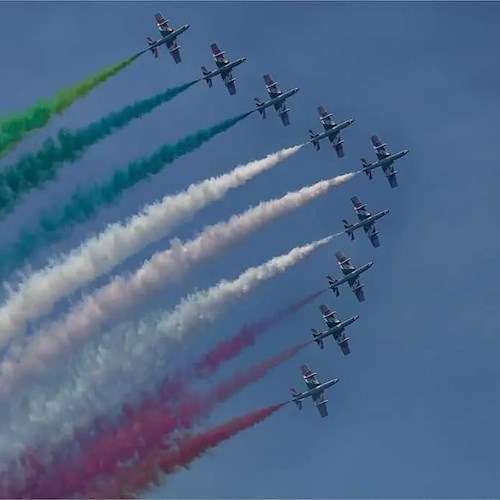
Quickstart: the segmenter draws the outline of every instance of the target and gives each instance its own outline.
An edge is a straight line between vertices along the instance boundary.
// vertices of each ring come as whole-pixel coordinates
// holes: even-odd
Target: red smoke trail
[[[110,435],[121,434],[120,429],[128,435],[136,431],[136,442],[141,442],[140,432],[148,434],[147,430],[138,428],[135,422],[136,413],[146,419],[146,415],[151,414],[149,418],[154,419],[155,407],[162,404],[173,404],[181,399],[187,392],[187,387],[193,377],[206,377],[215,373],[221,364],[234,358],[240,354],[243,349],[254,344],[258,335],[263,333],[310,303],[326,290],[320,290],[294,302],[280,310],[261,319],[243,327],[240,331],[229,340],[221,342],[217,346],[191,365],[189,369],[184,369],[164,379],[160,386],[158,396],[154,399],[150,396],[146,396],[140,404],[134,408],[131,404],[125,404],[122,408],[122,417],[117,425],[101,417],[96,419],[91,427],[93,431],[91,441],[84,437],[90,433],[75,431],[75,441],[80,443],[80,448],[84,450],[81,454],[97,456],[98,450],[103,448]],[[68,468],[68,459],[61,455],[62,460],[56,460],[54,466],[59,470]],[[137,446],[128,445],[128,456],[133,457]],[[98,471],[104,473],[111,473],[102,462]],[[89,476],[97,472],[93,466],[89,466]],[[28,485],[30,481],[25,481],[28,491],[32,490]],[[125,455],[127,450],[123,449],[120,455]],[[37,478],[35,474],[34,479],[30,479],[31,484]],[[17,497],[8,494],[4,497]],[[29,470],[30,476],[34,474]]]
[[[249,325],[245,325],[239,332],[229,340],[220,342],[217,346],[192,365],[192,370],[197,377],[207,376],[213,374],[218,368],[222,362],[227,361],[239,355],[244,348],[253,345],[258,335],[277,325],[281,321],[310,303],[326,290],[321,290],[295,302],[279,311]]]
[[[152,452],[161,445],[162,439],[176,430],[192,428],[202,418],[208,415],[216,405],[226,400],[247,385],[258,380],[272,369],[290,358],[310,343],[310,341],[295,346],[251,368],[245,372],[234,375],[228,380],[217,385],[205,395],[196,395],[186,391],[175,405],[169,408],[165,407],[161,398],[147,400],[131,411],[131,416],[124,425],[108,433],[95,442],[76,460],[61,463],[59,467],[53,468],[49,475],[41,479],[35,489],[29,492],[30,498],[54,498],[67,497],[78,492],[79,496],[87,496],[83,492],[87,484],[97,476],[112,477],[120,467],[120,462],[132,459],[138,451],[140,456]]]
[[[179,467],[188,467],[194,460],[202,455],[208,450],[215,447],[239,433],[259,423],[287,404],[287,402],[266,407],[245,415],[237,417],[205,432],[181,438],[167,449],[157,448],[150,452],[136,464],[131,467],[123,467],[105,486],[93,485],[85,494],[85,498],[133,498],[159,483],[162,475],[173,474]]]

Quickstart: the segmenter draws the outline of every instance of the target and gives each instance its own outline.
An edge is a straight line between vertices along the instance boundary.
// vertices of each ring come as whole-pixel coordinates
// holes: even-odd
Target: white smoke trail
[[[286,195],[280,198],[261,203],[241,214],[234,215],[227,221],[206,227],[198,237],[185,243],[174,240],[169,250],[157,253],[129,278],[116,277],[108,284],[85,298],[62,319],[54,322],[36,334],[25,350],[14,346],[0,365],[0,396],[6,396],[20,380],[29,376],[38,378],[53,369],[53,365],[60,356],[97,333],[104,327],[121,318],[124,312],[130,312],[139,302],[143,302],[152,295],[167,286],[171,280],[175,279],[195,265],[215,255],[228,245],[248,235],[263,225],[299,207],[352,178],[354,174],[345,174],[328,180],[324,180]]]
[[[28,322],[42,315],[49,313],[57,302],[94,280],[148,245],[165,237],[178,224],[185,221],[210,203],[220,199],[231,189],[241,186],[254,177],[290,157],[301,149],[304,145],[298,145],[270,154],[262,159],[253,161],[237,167],[228,173],[207,179],[197,184],[193,184],[181,193],[166,196],[159,202],[151,204],[124,223],[111,224],[100,234],[91,238],[69,254],[60,256],[45,268],[25,278],[0,309],[0,349],[15,335],[22,333]]]
[[[41,439],[53,445],[71,437],[73,428],[77,426],[86,426],[98,415],[108,415],[110,409],[122,403],[126,399],[151,386],[165,375],[168,357],[180,342],[205,331],[207,324],[212,323],[236,301],[255,290],[258,286],[284,272],[310,255],[319,248],[329,243],[336,236],[333,235],[300,247],[296,247],[286,254],[275,257],[261,265],[249,268],[233,281],[222,280],[208,289],[191,294],[182,300],[172,311],[147,317],[137,324],[131,322],[106,333],[98,344],[86,347],[77,367],[69,366],[72,377],[61,377],[64,381],[53,398],[33,390],[27,407],[17,409],[8,426],[3,426],[5,432],[0,435],[0,458],[7,459]]]

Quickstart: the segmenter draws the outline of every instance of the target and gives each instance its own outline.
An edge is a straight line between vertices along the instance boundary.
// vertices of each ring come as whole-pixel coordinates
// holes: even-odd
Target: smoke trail
[[[25,351],[14,347],[15,356],[3,361],[0,366],[0,390],[3,394],[11,388],[12,384],[29,373],[38,375],[53,368],[53,363],[61,354],[95,334],[103,327],[120,318],[126,312],[130,314],[132,308],[168,285],[170,279],[177,278],[197,264],[216,254],[229,244],[259,228],[264,224],[292,210],[300,207],[336,186],[352,178],[353,174],[347,174],[323,181],[271,201],[263,202],[241,214],[232,216],[227,222],[219,223],[208,227],[195,239],[182,244],[178,240],[173,242],[171,249],[156,254],[148,261],[130,278],[116,277],[107,285],[88,296],[61,320],[56,321],[37,334]]]
[[[112,204],[121,196],[123,192],[140,182],[160,172],[164,167],[180,157],[194,151],[217,135],[228,130],[255,111],[251,111],[220,122],[212,126],[188,135],[173,144],[167,144],[157,149],[153,154],[148,157],[130,162],[126,169],[115,171],[112,177],[108,182],[85,189],[76,192],[68,203],[60,208],[42,213],[38,219],[38,227],[33,230],[23,230],[18,240],[0,253],[0,274],[5,274],[24,262],[41,248],[64,237],[74,225],[81,223],[90,219],[95,215],[100,207]]]
[[[78,99],[82,98],[99,85],[125,68],[138,58],[140,54],[135,55],[110,66],[88,78],[74,85],[61,90],[55,94],[53,98],[39,101],[29,108],[22,112],[12,113],[0,120],[0,157],[20,142],[28,132],[44,127],[54,116],[60,114]]]
[[[29,391],[28,395],[18,390],[14,395],[30,402],[28,407],[23,403],[19,406],[11,401],[12,410],[8,433],[0,436],[0,448],[3,460],[41,439],[55,443],[71,438],[72,434],[68,426],[69,421],[74,426],[87,426],[97,414],[105,415],[125,398],[136,391],[141,390],[162,379],[171,349],[175,346],[173,330],[178,329],[177,335],[182,336],[199,334],[233,303],[246,294],[252,292],[262,283],[284,272],[332,240],[331,236],[304,246],[295,248],[286,254],[274,258],[259,266],[247,269],[234,281],[223,280],[212,287],[188,296],[170,313],[163,314],[157,323],[160,329],[155,330],[155,322],[146,320],[140,323],[137,334],[134,326],[125,327],[124,332],[119,328],[107,333],[97,346],[89,345],[83,352],[78,365],[69,365],[71,376],[57,374],[64,382],[51,397],[38,386]],[[105,386],[106,382],[112,382],[112,391],[103,391],[98,389]],[[4,366],[5,373],[9,374],[9,366]]]
[[[244,372],[238,373],[216,386],[205,394],[197,395],[184,391],[177,395],[178,399],[173,401],[170,393],[160,392],[156,399],[147,399],[127,413],[133,416],[92,442],[74,462],[70,463],[66,460],[51,470],[50,474],[40,481],[37,490],[31,493],[35,498],[58,498],[81,492],[84,487],[93,477],[101,475],[110,476],[115,474],[121,462],[132,459],[138,448],[147,452],[157,449],[173,431],[191,429],[210,413],[217,405],[225,401],[250,384],[259,380],[271,370],[291,358],[310,343],[310,341],[290,348],[269,359],[254,366]]]
[[[117,112],[113,112],[101,119],[83,128],[72,131],[61,129],[57,136],[57,144],[53,139],[48,139],[37,153],[24,155],[15,164],[8,167],[0,174],[0,213],[8,212],[23,195],[33,189],[41,187],[44,183],[55,178],[57,172],[64,162],[78,160],[82,152],[111,134],[125,127],[133,120],[153,111],[157,107],[171,100],[195,84],[198,80],[167,90],[152,97],[138,101]]]
[[[196,459],[202,456],[206,451],[215,447],[239,433],[259,423],[270,416],[289,402],[285,402],[266,407],[245,415],[237,417],[207,431],[192,435],[188,435],[179,439],[169,449],[158,448],[150,453],[134,466],[120,469],[117,474],[107,484],[101,485],[97,482],[88,487],[84,495],[88,498],[134,498],[148,490],[160,484],[162,476],[172,474],[182,467],[187,467]]]
[[[4,456],[41,439],[56,443],[72,437],[67,423],[71,422],[73,426],[87,426],[97,414],[105,415],[121,401],[163,379],[166,365],[176,345],[175,337],[183,338],[201,333],[237,300],[255,289],[260,284],[280,274],[310,255],[318,248],[329,243],[333,237],[331,236],[292,250],[288,253],[274,258],[261,265],[248,269],[233,281],[222,280],[211,288],[193,294],[184,299],[173,311],[165,314],[155,321],[151,319],[142,321],[137,328],[125,325],[124,332],[119,328],[107,333],[97,346],[88,346],[80,358],[80,363],[76,366],[72,364],[68,367],[72,376],[57,375],[66,381],[49,400],[37,387],[22,397],[30,400],[29,410],[22,406],[14,412],[9,427],[9,432],[1,438],[0,447]],[[99,390],[111,382],[111,390]],[[172,383],[164,387],[167,392],[171,389]]]
[[[213,374],[223,362],[229,361],[239,355],[243,349],[254,344],[257,337],[306,305],[310,303],[326,290],[321,290],[310,295],[256,322],[249,325],[245,325],[238,333],[229,339],[221,342],[199,359],[193,363],[189,370],[181,372],[172,378],[172,385],[176,384],[176,380],[189,378],[191,376],[203,378]]]
[[[58,300],[69,295],[106,272],[149,244],[166,236],[179,223],[185,221],[208,204],[223,197],[229,189],[239,187],[255,176],[275,166],[300,150],[303,145],[298,145],[270,154],[264,158],[239,166],[228,173],[193,184],[184,191],[174,195],[167,195],[159,202],[151,204],[124,224],[111,224],[99,236],[91,238],[67,256],[62,256],[45,268],[31,275],[20,284],[16,293],[11,295],[0,309],[0,348],[13,336],[22,332],[28,322],[43,314],[49,313]]]

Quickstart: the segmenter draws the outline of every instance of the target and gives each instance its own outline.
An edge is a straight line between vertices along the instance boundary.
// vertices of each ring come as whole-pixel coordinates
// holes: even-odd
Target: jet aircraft
[[[351,199],[354,209],[360,221],[352,225],[345,218],[343,221],[345,231],[350,237],[352,242],[355,238],[354,235],[354,231],[362,227],[374,247],[379,247],[380,243],[377,230],[376,231],[375,221],[383,217],[389,213],[389,208],[372,215],[366,208],[366,204],[361,203],[358,197],[354,195]]]
[[[174,29],[167,25],[169,21],[164,18],[162,14],[159,12],[155,14],[156,23],[161,36],[161,38],[155,41],[151,37],[147,37],[149,48],[145,50],[150,50],[156,59],[158,56],[158,47],[166,43],[166,45],[176,64],[177,63],[181,62],[180,47],[177,43],[177,37],[189,28],[189,24],[186,24],[174,30]]]
[[[320,349],[324,349],[324,344],[323,340],[328,336],[332,336],[341,349],[344,355],[350,354],[350,348],[348,343],[349,339],[344,333],[344,329],[359,319],[359,314],[342,321],[337,318],[334,311],[332,311],[325,304],[321,304],[319,308],[326,323],[328,328],[328,330],[318,333],[315,329],[311,329],[314,341],[317,343]]]
[[[301,411],[302,407],[302,400],[311,396],[321,416],[324,417],[328,416],[327,406],[326,405],[327,401],[324,397],[324,390],[337,383],[340,379],[336,378],[323,383],[320,383],[317,378],[315,373],[311,370],[308,364],[303,364],[301,367],[302,374],[308,390],[299,393],[293,388],[291,388],[292,400]]]
[[[361,162],[363,167],[363,171],[366,173],[370,180],[372,179],[372,170],[376,168],[381,167],[392,189],[393,188],[397,187],[398,183],[396,175],[397,171],[394,168],[394,162],[407,154],[410,150],[403,150],[396,153],[392,154],[386,148],[387,144],[381,142],[377,135],[370,137],[377,156],[377,161],[372,163],[368,163],[365,158],[361,158]]]
[[[290,125],[289,115],[288,114],[289,110],[286,106],[286,99],[299,91],[299,88],[293,88],[285,92],[281,92],[278,87],[276,82],[273,81],[269,74],[264,75],[264,81],[270,98],[271,99],[263,103],[259,98],[255,98],[256,105],[261,116],[265,119],[266,115],[265,110],[267,107],[274,106],[282,121],[284,126]]]
[[[219,49],[216,43],[212,43],[211,46],[213,57],[217,66],[217,69],[209,72],[206,67],[202,65],[203,78],[207,83],[209,87],[212,87],[212,78],[215,76],[220,74],[228,90],[230,95],[236,94],[235,79],[232,74],[232,69],[246,61],[245,57],[240,58],[230,63],[224,56],[225,52]]]
[[[338,263],[344,275],[341,279],[334,279],[330,276],[327,276],[329,287],[335,294],[338,297],[340,293],[338,289],[339,285],[344,283],[348,283],[359,302],[365,301],[365,298],[363,290],[363,285],[360,281],[359,276],[373,266],[373,262],[370,262],[358,268],[356,268],[350,263],[351,259],[344,256],[342,252],[338,251],[335,255]]]
[[[325,131],[319,134],[315,133],[310,129],[309,132],[311,138],[310,142],[315,146],[316,150],[320,150],[320,145],[319,141],[327,137],[336,151],[337,155],[339,158],[344,156],[343,143],[344,142],[340,135],[340,131],[344,129],[354,122],[354,119],[348,119],[338,124],[333,121],[331,113],[328,113],[324,106],[321,105],[317,108],[321,122]]]

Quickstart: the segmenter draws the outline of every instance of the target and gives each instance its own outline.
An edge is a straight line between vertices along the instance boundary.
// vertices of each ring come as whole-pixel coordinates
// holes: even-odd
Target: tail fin
[[[207,77],[203,79],[205,79],[209,87],[211,88],[213,84],[212,81],[213,80],[209,77]],[[202,66],[201,68],[204,76],[208,75],[210,73],[205,66]]]
[[[261,105],[262,107],[264,103],[258,98],[255,98],[256,105],[260,114],[264,120],[266,117],[266,115],[265,108],[261,108]]]
[[[319,135],[315,133],[310,129],[309,128],[310,139],[311,137],[311,142],[314,146],[317,151],[320,150],[320,146],[319,141],[315,140],[314,139]]]
[[[337,285],[336,287],[336,282],[332,277],[328,275],[327,277],[328,283],[329,281],[329,286],[335,294],[338,297],[340,293],[339,292]]]
[[[355,238],[354,233],[355,232],[348,230],[353,226],[345,219],[342,220],[342,221],[347,234],[350,236],[351,241],[354,241]]]
[[[372,180],[372,173],[371,169],[367,169],[370,165],[365,158],[361,158],[361,162],[364,170],[369,179]]]
[[[291,390],[292,397],[294,398],[300,394],[300,393],[295,390],[296,389],[292,387],[290,390]],[[300,411],[302,408],[302,401],[300,400],[295,400],[294,402],[297,406]]]
[[[311,328],[312,333],[314,341],[317,343],[320,348],[320,349],[324,349],[324,343],[322,339],[318,339],[317,336],[318,338],[321,334],[316,331],[315,329]]]
[[[149,50],[151,51],[155,59],[156,58],[158,57],[158,52],[157,47],[153,47],[153,46],[155,43],[155,42],[151,37],[147,37],[146,39],[150,48]]]

